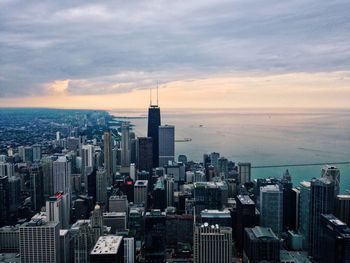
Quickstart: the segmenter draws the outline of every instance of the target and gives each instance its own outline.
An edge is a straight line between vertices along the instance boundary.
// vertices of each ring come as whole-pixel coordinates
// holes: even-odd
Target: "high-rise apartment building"
[[[168,164],[170,162],[168,161],[174,162],[175,160],[175,127],[171,125],[164,125],[159,127],[159,166],[162,167]]]

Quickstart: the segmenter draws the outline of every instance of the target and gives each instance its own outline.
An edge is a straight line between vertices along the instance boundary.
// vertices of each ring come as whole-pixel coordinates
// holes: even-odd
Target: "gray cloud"
[[[68,92],[72,94],[86,94],[127,92],[136,88],[144,88],[154,84],[157,78],[162,83],[177,80],[207,77],[211,75],[232,73],[273,74],[296,72],[329,72],[341,70],[349,70],[350,58],[350,2],[346,0],[325,1],[307,0],[281,1],[274,0],[260,1],[245,0],[151,1],[38,1],[8,1],[0,0],[0,97],[41,95],[48,91],[40,88],[45,84],[58,80],[70,79]]]

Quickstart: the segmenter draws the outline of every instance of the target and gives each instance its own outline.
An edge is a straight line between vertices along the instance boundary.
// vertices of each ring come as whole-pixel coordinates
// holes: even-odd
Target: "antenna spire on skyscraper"
[[[157,82],[157,107],[159,105],[158,102],[158,79]]]
[[[152,106],[152,89],[150,86],[150,106]]]

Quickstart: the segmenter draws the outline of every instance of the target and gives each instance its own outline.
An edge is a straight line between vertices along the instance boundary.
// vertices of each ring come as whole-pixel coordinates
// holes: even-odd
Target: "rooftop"
[[[249,204],[253,204],[253,205],[255,204],[253,200],[247,195],[238,195],[237,197],[241,203],[246,205]]]
[[[206,209],[201,211],[201,217],[208,217],[206,218],[210,217],[215,218],[219,217],[222,218],[231,217],[230,212],[231,211],[225,210],[222,211],[218,210],[210,210]]]
[[[117,254],[119,248],[121,244],[123,237],[121,236],[108,235],[106,236],[101,236],[98,240],[91,252],[91,255],[108,254]]]
[[[148,181],[146,180],[138,180],[136,181],[134,186],[147,186],[148,185]]]
[[[248,228],[246,229],[250,229],[252,234],[254,235],[254,238],[259,239],[278,239],[274,232],[273,232],[271,228],[268,228],[257,226],[253,228]]]

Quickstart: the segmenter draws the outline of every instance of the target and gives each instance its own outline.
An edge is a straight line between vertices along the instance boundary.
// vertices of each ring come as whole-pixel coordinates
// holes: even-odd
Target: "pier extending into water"
[[[308,163],[296,164],[292,164],[274,165],[268,165],[254,166],[250,167],[255,169],[266,168],[270,168],[287,167],[295,167],[310,166],[314,166],[327,165],[327,164],[331,165],[346,164],[350,164],[350,161],[345,161],[341,162],[337,161],[339,162],[331,162],[313,163]]]

